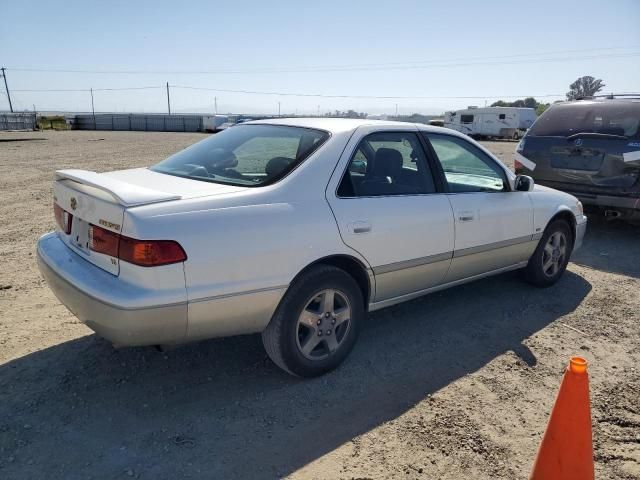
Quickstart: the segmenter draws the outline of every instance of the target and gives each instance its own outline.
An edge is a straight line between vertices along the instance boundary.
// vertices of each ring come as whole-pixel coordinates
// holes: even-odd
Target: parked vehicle
[[[507,107],[487,107],[483,108],[469,107],[464,110],[445,112],[444,126],[466,134],[473,137],[481,137],[504,138],[517,140],[525,135],[527,129],[531,127],[536,118],[535,110],[531,108]]]
[[[516,173],[531,175],[538,183],[570,193],[580,199],[584,204],[602,210],[607,217],[627,219],[634,221],[640,220],[640,97],[607,96],[560,103],[552,106],[542,115],[517,147],[515,167]]]
[[[320,375],[341,363],[352,348],[367,313],[455,285],[515,269],[523,269],[527,279],[537,286],[552,286],[563,274],[572,251],[580,247],[587,224],[579,202],[573,196],[535,185],[529,176],[516,176],[481,145],[453,130],[417,124],[364,120],[316,119],[273,119],[238,125],[197,143],[151,167],[101,173],[78,170],[58,170],[53,188],[57,231],[43,236],[37,243],[38,265],[54,293],[83,323],[118,346],[178,344],[208,338],[261,332],[266,351],[276,364],[292,374],[303,376]]]
[[[204,115],[203,118],[203,127],[205,131],[212,132],[217,132],[221,130],[222,125],[229,121],[229,118],[225,115]]]

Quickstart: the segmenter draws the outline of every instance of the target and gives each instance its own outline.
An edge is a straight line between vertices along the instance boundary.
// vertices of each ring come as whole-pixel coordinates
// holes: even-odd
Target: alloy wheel
[[[547,241],[544,248],[542,258],[542,268],[545,275],[549,277],[554,277],[562,267],[566,258],[567,250],[567,240],[566,236],[563,232],[557,231],[552,234]]]
[[[298,319],[296,337],[298,349],[303,356],[310,360],[321,360],[326,358],[337,351],[346,338],[351,325],[352,310],[346,294],[336,289],[326,289],[317,293],[307,301],[305,307],[300,314]]]

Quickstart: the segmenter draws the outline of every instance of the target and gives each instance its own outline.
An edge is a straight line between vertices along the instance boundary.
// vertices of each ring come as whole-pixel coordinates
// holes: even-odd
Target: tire
[[[327,265],[317,265],[302,274],[289,288],[270,322],[262,334],[263,344],[268,355],[275,364],[292,375],[303,377],[315,377],[335,369],[349,354],[355,344],[359,331],[359,326],[365,315],[364,302],[362,292],[354,279],[342,269]]]
[[[548,225],[537,247],[530,259],[524,271],[525,279],[534,285],[544,288],[549,287],[556,283],[565,271],[573,248],[573,233],[568,223],[564,220],[556,220]]]
[[[519,138],[519,133],[517,132],[516,131],[513,135],[513,140],[517,140],[515,141],[519,140],[520,136]]]

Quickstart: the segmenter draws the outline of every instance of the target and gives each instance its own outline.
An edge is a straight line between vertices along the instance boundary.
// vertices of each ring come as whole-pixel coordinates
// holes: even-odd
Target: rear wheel
[[[319,265],[302,274],[290,288],[286,294],[271,321],[262,334],[263,343],[268,355],[279,367],[292,374],[305,377],[317,376],[336,368],[346,357],[353,347],[357,338],[359,324],[365,314],[362,292],[354,279],[344,271],[333,266]]]
[[[531,257],[525,270],[525,278],[531,283],[540,287],[548,287],[556,283],[566,269],[573,246],[573,237],[571,229],[567,222],[563,220],[557,220],[548,225],[536,249]]]

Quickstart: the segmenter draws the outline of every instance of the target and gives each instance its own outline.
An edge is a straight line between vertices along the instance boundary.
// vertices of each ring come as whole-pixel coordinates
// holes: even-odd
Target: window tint
[[[598,133],[625,136],[636,139],[640,137],[640,102],[625,102],[613,100],[611,101],[579,102],[555,105],[545,111],[536,121],[528,134],[538,136],[568,136],[578,133]]]
[[[471,192],[493,192],[505,190],[506,180],[504,171],[491,159],[473,145],[464,139],[448,135],[426,134],[442,166],[450,192],[454,193]]]
[[[318,130],[296,127],[269,125],[237,125],[209,137],[175,154],[150,169],[162,173],[205,181],[243,186],[259,186],[274,183],[283,177],[305,159],[327,139],[330,134]]]
[[[461,118],[461,123],[466,124],[473,123],[474,117],[474,115],[461,115],[460,120]]]
[[[351,159],[348,167],[338,189],[338,197],[378,196],[435,193],[433,178],[429,170],[426,158],[418,137],[415,133],[401,132],[383,132],[369,135],[362,140]]]

